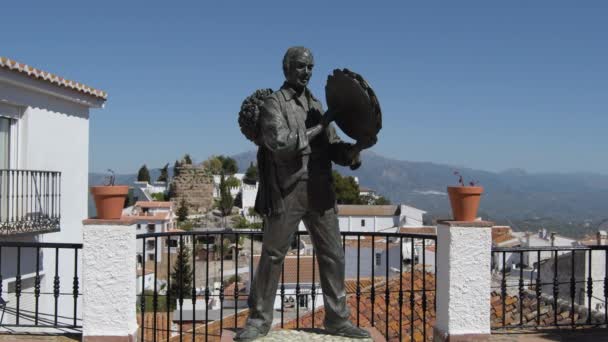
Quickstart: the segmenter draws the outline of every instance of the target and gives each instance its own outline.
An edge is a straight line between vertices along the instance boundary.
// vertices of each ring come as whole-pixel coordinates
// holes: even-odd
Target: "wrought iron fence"
[[[61,173],[53,171],[42,171],[7,169],[0,169],[0,235],[10,235],[28,233],[38,233],[58,231],[60,222],[61,198]]]
[[[204,231],[138,234],[138,305],[139,337],[141,341],[180,341],[185,337],[193,341],[219,341],[224,329],[235,330],[243,326],[247,315],[248,290],[256,270],[261,248],[262,231],[218,230]],[[351,321],[361,327],[373,326],[388,339],[432,340],[432,328],[435,318],[435,257],[436,239],[435,235],[391,233],[342,232],[342,244],[346,258],[346,281],[347,303],[351,312]],[[318,265],[307,232],[298,232],[284,263],[275,302],[275,317],[280,319],[276,327],[287,329],[322,328],[323,307]],[[177,248],[166,241],[170,239],[177,240]],[[149,246],[155,247],[151,252]]]
[[[80,280],[80,253],[83,244],[59,243],[24,242],[0,241],[0,328],[14,327],[31,328],[67,328],[79,330],[82,326],[81,316],[79,309],[81,305]]]
[[[598,326],[608,326],[608,246],[596,246],[511,248],[492,248],[493,273],[492,302],[492,329]]]

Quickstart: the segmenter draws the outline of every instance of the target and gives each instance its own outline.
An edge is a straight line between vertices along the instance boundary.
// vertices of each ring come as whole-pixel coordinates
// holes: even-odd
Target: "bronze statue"
[[[257,154],[260,182],[255,208],[264,218],[264,232],[262,254],[252,284],[248,303],[250,312],[246,325],[235,337],[235,341],[249,341],[266,335],[271,327],[273,308],[283,261],[298,228],[298,224],[302,220],[310,234],[317,256],[324,299],[325,313],[324,325],[328,333],[353,338],[370,338],[369,332],[355,326],[348,320],[349,314],[344,283],[345,265],[338,222],[335,196],[332,186],[332,162],[355,169],[360,165],[360,151],[376,143],[375,133],[381,128],[379,123],[372,129],[363,129],[355,145],[341,141],[331,123],[338,116],[344,115],[342,108],[332,108],[324,113],[321,103],[315,98],[307,87],[314,65],[314,59],[309,49],[302,47],[292,47],[287,50],[283,60],[283,69],[286,80],[280,89],[273,93],[268,89],[257,91],[243,103],[239,119],[243,133],[260,147]],[[375,96],[362,86],[362,96],[368,96],[377,104]],[[380,119],[380,107],[372,104],[377,113],[369,113]],[[342,103],[332,89],[332,103]],[[354,109],[345,104],[339,104],[348,110]],[[328,79],[328,89],[334,87]],[[348,80],[341,80],[342,84],[349,84]],[[361,83],[353,77],[351,81]]]

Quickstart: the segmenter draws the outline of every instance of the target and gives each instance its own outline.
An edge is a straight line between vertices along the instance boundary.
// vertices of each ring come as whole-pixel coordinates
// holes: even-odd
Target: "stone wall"
[[[211,209],[213,205],[213,195],[214,187],[212,174],[206,169],[201,166],[185,165],[176,168],[176,174],[171,182],[170,193],[170,200],[174,202],[177,209],[182,199],[185,199],[189,209],[189,214],[205,213]]]

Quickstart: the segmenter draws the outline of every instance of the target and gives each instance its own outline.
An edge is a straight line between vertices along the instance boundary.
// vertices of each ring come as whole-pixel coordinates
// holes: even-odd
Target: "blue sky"
[[[278,88],[283,80],[280,63],[286,47],[300,44],[312,49],[317,64],[310,88],[322,100],[326,78],[333,68],[347,67],[364,75],[378,93],[385,121],[374,151],[396,159],[445,163],[495,171],[518,167],[533,172],[594,172],[608,174],[606,130],[608,123],[608,4],[604,1],[565,2],[557,1],[460,1],[456,2],[304,1],[142,2],[128,1],[113,2],[15,1],[3,5],[0,17],[0,54],[107,91],[110,97],[104,109],[92,111],[90,137],[90,167],[93,172],[112,168],[120,172],[135,172],[142,163],[155,168],[189,153],[199,162],[212,154],[235,154],[255,147],[240,134],[236,118],[242,99],[258,88]]]

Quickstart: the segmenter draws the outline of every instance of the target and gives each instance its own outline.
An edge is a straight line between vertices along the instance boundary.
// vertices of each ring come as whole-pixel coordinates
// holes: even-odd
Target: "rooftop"
[[[313,268],[313,260],[312,256],[300,256],[299,269],[298,266],[298,260],[297,256],[286,256],[284,262],[285,275],[284,280],[285,284],[295,284],[299,280],[300,284],[309,284],[313,282],[313,271],[314,269],[314,281],[318,282],[320,281],[318,264],[315,259],[315,267]],[[257,269],[260,257],[259,255],[254,255],[254,269]],[[278,279],[282,279],[282,275],[281,277]]]
[[[338,215],[343,216],[395,216],[399,215],[399,205],[338,205]]]
[[[9,58],[0,56],[0,69],[3,69],[26,75],[32,78],[80,92],[105,100],[107,99],[107,94],[106,92],[75,81],[69,80],[59,76],[33,67],[23,63],[18,62]]]

